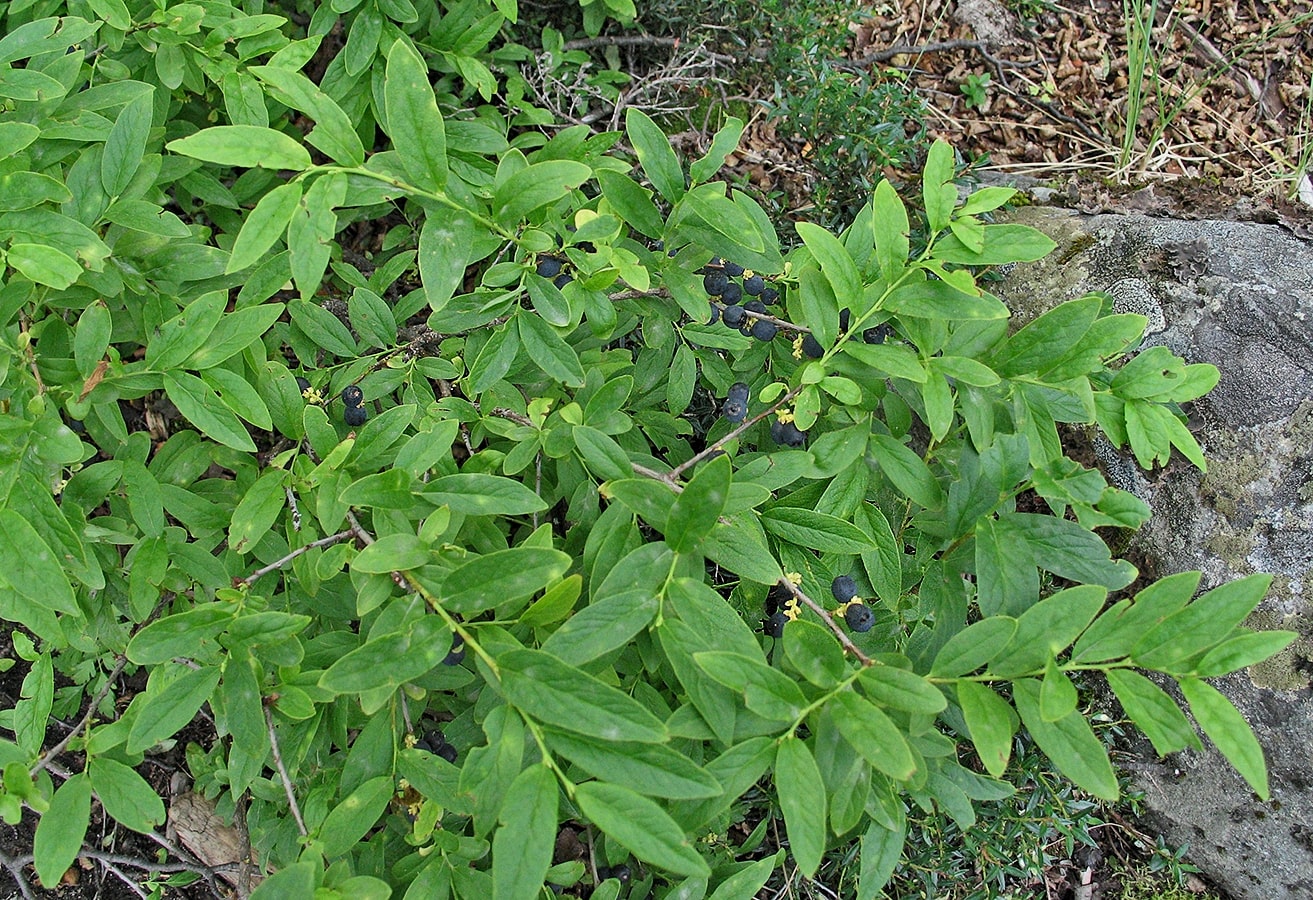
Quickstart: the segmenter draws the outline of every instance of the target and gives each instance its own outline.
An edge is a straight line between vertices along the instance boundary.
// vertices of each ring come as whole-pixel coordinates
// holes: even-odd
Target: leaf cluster
[[[217,2],[155,8],[94,0],[98,20],[56,15],[54,2],[10,4],[1,41],[0,381],[0,609],[26,667],[19,702],[1,718],[2,818],[36,814],[35,871],[53,885],[78,855],[94,808],[136,832],[161,826],[165,804],[136,769],[205,710],[218,741],[184,748],[195,786],[229,815],[242,802],[255,853],[271,873],[255,896],[537,897],[544,886],[599,882],[595,896],[617,896],[620,881],[599,876],[631,861],[630,894],[751,898],[783,860],[717,841],[745,793],[768,791],[798,868],[810,877],[830,847],[857,840],[861,897],[875,897],[899,863],[913,804],[970,826],[977,806],[1006,798],[1012,737],[1023,727],[1063,774],[1095,798],[1115,798],[1118,781],[1078,702],[1073,673],[1104,673],[1132,719],[1163,753],[1199,742],[1178,703],[1136,668],[1175,678],[1198,724],[1264,797],[1263,755],[1235,708],[1205,681],[1271,656],[1293,636],[1242,627],[1268,583],[1258,575],[1195,596],[1198,574],[1176,575],[1109,603],[1136,575],[1092,530],[1142,524],[1146,506],[1064,455],[1057,424],[1095,425],[1150,465],[1176,451],[1203,465],[1177,406],[1208,391],[1217,371],[1138,344],[1146,323],[1093,296],[1067,302],[1010,334],[1007,308],[976,282],[983,268],[1046,255],[1053,244],[1033,229],[984,221],[1012,192],[986,188],[958,204],[950,148],[930,148],[915,212],[883,181],[844,232],[801,223],[789,254],[758,203],[713,179],[743,131],[732,118],[704,157],[685,165],[653,120],[631,108],[623,137],[635,158],[613,151],[619,136],[531,129],[532,115],[475,101],[503,89],[490,41],[517,16],[513,0],[415,7],[403,0],[318,4],[303,34],[285,16]],[[776,284],[782,336],[767,342],[715,325],[699,273],[719,257]],[[845,573],[876,611],[876,627],[853,634],[826,592]],[[589,861],[552,859],[562,823],[595,827]],[[778,642],[752,629],[769,591],[789,619]],[[736,382],[751,386],[745,419],[718,419],[716,401]],[[806,446],[776,446],[770,422],[792,422]],[[340,16],[349,25],[335,54],[320,53]],[[553,281],[537,273],[545,256],[562,263]],[[53,720],[81,721],[55,744]]]

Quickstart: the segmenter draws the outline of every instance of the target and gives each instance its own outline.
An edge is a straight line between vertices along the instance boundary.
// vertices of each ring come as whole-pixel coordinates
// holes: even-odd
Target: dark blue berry
[[[766,312],[765,304],[758,300],[752,300],[742,305],[744,305],[745,310],[760,314],[765,314]]]
[[[544,257],[537,262],[536,273],[540,276],[546,278],[554,278],[562,272],[563,264],[560,259],[552,257]]]
[[[553,280],[553,284],[558,290],[562,289],[573,281],[573,277],[567,273],[560,273]]]
[[[442,758],[448,762],[454,764],[458,756],[458,751],[453,745],[444,742],[434,749],[434,754]]]
[[[730,327],[737,328],[741,326],[746,316],[743,307],[737,306],[726,306],[722,312],[722,317],[726,325]]]
[[[770,426],[770,432],[773,439],[780,445],[792,447],[800,447],[805,445],[807,434],[801,431],[791,422],[785,422],[775,419]]]
[[[851,313],[849,309],[845,308],[840,310],[839,315],[840,329],[845,332],[849,329]]]
[[[704,276],[703,285],[707,293],[712,296],[720,296],[724,291],[729,282],[724,272],[719,270],[713,270],[707,272]]]
[[[720,309],[717,305],[713,304],[711,306],[710,324],[716,324],[721,318]]]
[[[738,304],[742,297],[742,287],[736,282],[728,282],[721,293],[720,297],[723,303],[730,305]]]
[[[303,393],[311,387],[309,380],[301,376],[297,376],[296,380],[299,392]]]
[[[849,575],[842,575],[833,579],[832,586],[832,593],[835,599],[840,603],[845,603],[854,598],[857,594],[857,587],[853,578]]]
[[[791,592],[778,582],[769,589],[765,602],[765,611],[768,616],[777,612],[791,596]]]
[[[722,408],[722,412],[726,419],[732,423],[737,424],[743,421],[747,412],[749,396],[749,388],[747,384],[740,382],[732,385],[728,392],[726,400]]]
[[[367,410],[359,406],[347,406],[344,411],[344,420],[347,425],[353,427],[358,427],[364,425],[368,418],[368,414]]]
[[[736,278],[740,276],[745,272],[744,267],[736,263],[726,261],[723,265],[724,271],[728,276]]]
[[[813,359],[820,358],[824,355],[824,349],[812,334],[807,334],[803,337],[802,346],[802,350],[804,354]]]
[[[752,326],[752,336],[758,340],[765,342],[771,341],[778,334],[778,326],[773,322],[763,319],[757,319]]]
[[[845,620],[848,626],[855,632],[867,632],[872,628],[875,622],[875,615],[869,606],[860,603],[849,606],[845,612]]]
[[[442,665],[453,666],[458,665],[464,660],[466,651],[465,650],[463,637],[456,633],[453,637],[452,645],[448,653],[442,661]]]
[[[763,631],[769,636],[775,638],[782,637],[783,631],[786,624],[789,621],[787,615],[781,611],[777,611],[763,621]]]
[[[362,389],[355,384],[346,386],[341,393],[341,399],[345,406],[350,407],[359,407],[363,401],[364,398]]]
[[[760,295],[765,288],[765,280],[759,275],[753,274],[752,276],[745,279],[743,283],[743,289],[748,295],[755,296]]]
[[[779,297],[779,291],[774,288],[767,288],[759,295],[761,301],[766,304],[773,304]]]
[[[894,332],[891,326],[886,323],[874,327],[865,329],[862,334],[864,343],[876,345],[883,344],[885,340],[893,336]]]

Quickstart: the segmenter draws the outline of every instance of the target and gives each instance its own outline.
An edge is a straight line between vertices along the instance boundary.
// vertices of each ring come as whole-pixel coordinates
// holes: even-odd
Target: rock
[[[1009,217],[1042,229],[1059,243],[1046,261],[1014,267],[995,289],[1024,323],[1057,303],[1097,289],[1111,293],[1118,311],[1144,313],[1150,319],[1146,344],[1164,344],[1190,362],[1211,362],[1222,371],[1219,387],[1189,408],[1190,425],[1209,459],[1206,474],[1175,457],[1166,468],[1146,473],[1103,440],[1094,447],[1111,482],[1138,494],[1156,513],[1132,544],[1130,554],[1153,577],[1194,569],[1204,571],[1202,590],[1257,571],[1276,576],[1268,594],[1246,625],[1297,631],[1301,637],[1277,658],[1215,682],[1251,723],[1268,761],[1272,800],[1263,804],[1208,741],[1204,753],[1189,751],[1158,761],[1147,746],[1133,777],[1144,794],[1150,822],[1172,845],[1188,845],[1187,858],[1238,900],[1313,896],[1313,690],[1313,315],[1313,244],[1276,225],[1225,221],[1186,221],[1128,215],[1083,215],[1063,209],[1027,207]]]

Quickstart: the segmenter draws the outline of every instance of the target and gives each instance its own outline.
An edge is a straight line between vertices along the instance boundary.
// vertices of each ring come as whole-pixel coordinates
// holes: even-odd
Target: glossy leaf
[[[616,784],[593,781],[578,785],[574,798],[582,812],[606,834],[634,853],[636,857],[655,866],[680,875],[708,877],[711,869],[694,848],[678,824],[657,804],[627,788]]]
[[[801,873],[805,878],[814,875],[820,864],[826,845],[826,815],[825,790],[820,771],[812,754],[806,744],[791,734],[781,742],[777,751],[774,780],[784,818],[791,851]]]

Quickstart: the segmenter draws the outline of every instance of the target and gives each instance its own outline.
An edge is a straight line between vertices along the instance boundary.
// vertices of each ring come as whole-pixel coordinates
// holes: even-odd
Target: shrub
[[[757,203],[713,179],[743,130],[734,119],[686,170],[653,120],[631,108],[624,135],[640,166],[610,151],[618,137],[570,127],[545,138],[526,112],[477,103],[498,95],[491,39],[517,12],[508,0],[415,8],[404,0],[314,6],[304,37],[283,16],[214,3],[157,9],[103,0],[101,21],[52,16],[59,3],[11,4],[0,48],[5,105],[0,318],[4,330],[0,607],[25,670],[19,703],[2,717],[0,818],[38,815],[33,858],[41,883],[53,885],[79,853],[94,807],[125,828],[149,833],[164,821],[164,801],[136,769],[204,712],[217,740],[184,748],[195,786],[227,817],[242,807],[256,857],[273,872],[255,896],[537,897],[542,887],[616,878],[600,890],[751,897],[783,859],[702,839],[723,829],[737,800],[760,784],[778,806],[797,868],[815,874],[827,847],[859,838],[861,896],[874,896],[899,862],[911,803],[969,826],[976,806],[1006,798],[1012,737],[1021,728],[1082,791],[1107,800],[1119,791],[1107,754],[1079,709],[1072,673],[1104,673],[1130,717],[1164,754],[1199,742],[1176,702],[1135,667],[1175,678],[1197,721],[1261,796],[1267,793],[1262,753],[1233,707],[1204,681],[1271,655],[1293,637],[1241,627],[1268,583],[1257,575],[1194,597],[1198,573],[1176,575],[1109,603],[1137,574],[1092,529],[1138,527],[1148,509],[1063,454],[1055,423],[1094,424],[1149,466],[1176,451],[1204,465],[1176,405],[1206,393],[1217,371],[1137,344],[1146,323],[1096,295],[1065,303],[1010,335],[1006,308],[975,283],[980,268],[1043,256],[1053,245],[1035,230],[983,222],[1012,192],[988,187],[958,205],[949,147],[930,149],[921,194],[927,243],[912,254],[905,202],[884,181],[841,235],[805,222],[789,255]],[[761,298],[738,306],[751,337],[713,318],[703,276],[717,268]],[[561,824],[590,825],[587,861],[551,862]],[[852,630],[828,589],[845,574],[873,619]],[[537,271],[544,257],[562,261],[552,281]],[[722,416],[731,390],[747,411]]]

